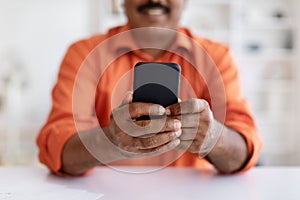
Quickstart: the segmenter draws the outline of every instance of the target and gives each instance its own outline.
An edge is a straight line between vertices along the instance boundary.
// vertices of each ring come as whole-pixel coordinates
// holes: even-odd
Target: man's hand
[[[182,125],[181,127],[182,131],[182,135],[180,137],[181,142],[177,148],[181,150],[185,150],[189,151],[193,153],[197,153],[204,156],[208,154],[216,143],[220,135],[220,131],[213,128],[215,123],[213,116],[208,103],[204,100],[200,99],[190,99],[185,101],[177,103],[167,107],[168,113],[170,118],[177,119],[181,120]]]
[[[113,144],[117,146],[123,155],[128,158],[137,158],[158,155],[171,150],[178,146],[180,142],[178,138],[181,134],[181,122],[177,119],[167,118],[165,108],[156,104],[134,102],[136,103],[124,103],[119,107],[113,110],[112,112],[110,124],[107,128],[105,132],[106,135]],[[147,120],[136,120],[142,116],[157,116],[153,119]]]
[[[208,104],[205,100],[199,99],[191,99],[172,105],[166,108],[166,112],[169,118],[173,118],[180,119],[182,124],[181,123],[182,134],[180,137],[181,142],[177,148],[181,150],[187,150],[193,153],[197,153],[201,157],[207,156],[207,157],[214,165],[219,170],[226,173],[231,173],[241,168],[246,161],[247,157],[247,146],[243,137],[237,132],[225,126],[221,123],[215,120]]]

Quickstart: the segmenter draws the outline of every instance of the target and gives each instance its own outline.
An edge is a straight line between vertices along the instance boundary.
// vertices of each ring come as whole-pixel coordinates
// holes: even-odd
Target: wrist
[[[123,159],[125,159],[125,157],[121,152],[117,145],[112,142],[112,137],[114,133],[112,131],[109,126],[105,126],[107,127],[101,127],[97,132],[97,138],[95,141],[95,145],[97,145],[97,158],[101,164],[107,164],[111,162]]]
[[[217,122],[222,128],[218,128],[218,131],[221,131],[220,137],[212,149],[208,154],[206,158],[210,162],[220,171],[224,173],[231,173],[239,170],[245,163],[247,159],[247,147],[245,142],[242,136],[237,132]]]
[[[217,121],[214,119],[213,119],[210,125],[206,135],[202,144],[200,150],[198,154],[200,158],[207,157],[208,157],[209,160],[210,155],[211,157],[215,152],[219,152],[222,147],[222,136],[223,130],[225,127]]]

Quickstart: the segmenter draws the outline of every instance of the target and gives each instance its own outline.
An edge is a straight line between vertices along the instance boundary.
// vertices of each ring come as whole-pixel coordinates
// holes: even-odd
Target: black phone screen
[[[174,63],[166,62],[140,62],[135,65],[134,70],[134,85],[133,102],[142,102],[159,104],[165,107],[178,102],[178,98],[180,81],[180,76],[181,68],[178,64]]]

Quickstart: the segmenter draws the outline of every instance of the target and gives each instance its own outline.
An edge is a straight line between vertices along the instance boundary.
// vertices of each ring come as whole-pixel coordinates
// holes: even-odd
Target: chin
[[[139,25],[141,26],[137,26],[140,28],[151,27],[162,28],[166,28],[170,29],[171,27],[168,25],[160,23],[154,22],[148,22],[150,23],[146,23]]]

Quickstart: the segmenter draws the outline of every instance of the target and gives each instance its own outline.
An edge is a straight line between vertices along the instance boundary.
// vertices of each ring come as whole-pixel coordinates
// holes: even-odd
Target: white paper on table
[[[0,200],[51,200],[55,199],[74,200],[96,200],[100,199],[103,195],[103,194],[96,193],[92,193],[85,190],[76,189],[72,189],[65,186],[60,185],[48,184],[42,184],[42,186],[36,185],[33,188],[29,186],[25,186],[22,184],[17,184],[21,186],[18,186],[14,187],[13,189],[9,188],[0,188]]]

